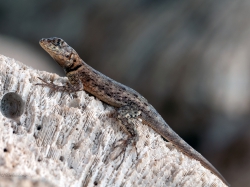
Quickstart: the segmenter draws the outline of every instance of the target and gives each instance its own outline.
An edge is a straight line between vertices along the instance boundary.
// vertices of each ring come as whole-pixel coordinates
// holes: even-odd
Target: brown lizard
[[[214,174],[220,178],[223,182],[229,186],[228,182],[224,178],[209,161],[208,161],[199,153],[195,150],[173,131],[164,120],[161,116],[147,100],[136,91],[109,78],[91,67],[82,60],[74,49],[68,45],[65,41],[54,36],[53,38],[41,39],[39,43],[44,50],[49,53],[52,58],[63,68],[69,81],[65,86],[59,86],[52,83],[48,83],[45,79],[38,78],[44,82],[37,85],[47,86],[56,91],[69,92],[69,93],[84,90],[95,96],[101,100],[117,109],[117,117],[122,123],[123,128],[128,135],[129,136],[128,143],[136,142],[137,134],[133,125],[129,120],[129,118],[133,118],[140,119],[145,124],[149,126],[166,139],[173,144],[176,148],[189,157],[195,159],[201,163],[204,167],[208,169]]]

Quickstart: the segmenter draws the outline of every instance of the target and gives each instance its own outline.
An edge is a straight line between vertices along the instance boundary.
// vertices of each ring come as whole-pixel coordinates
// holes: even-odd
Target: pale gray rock
[[[139,136],[139,140],[135,147],[131,146],[127,147],[125,154],[120,154],[119,147],[113,149],[114,145],[118,145],[126,136],[120,128],[118,121],[107,116],[112,112],[112,107],[108,106],[92,96],[90,96],[83,91],[77,93],[77,99],[72,95],[58,92],[53,93],[48,88],[34,85],[40,81],[37,77],[45,77],[53,81],[59,85],[65,83],[68,78],[62,78],[55,74],[35,70],[22,64],[10,58],[0,55],[0,99],[6,93],[11,92],[15,92],[19,94],[25,102],[24,114],[20,118],[20,125],[17,126],[16,122],[7,118],[0,114],[0,156],[1,160],[0,171],[0,178],[6,178],[7,173],[12,177],[25,176],[28,181],[48,181],[51,185],[60,186],[145,186],[211,187],[223,187],[225,184],[197,161],[186,156],[173,147],[171,143],[165,142],[160,136],[147,126],[143,125],[140,121],[134,120]]]

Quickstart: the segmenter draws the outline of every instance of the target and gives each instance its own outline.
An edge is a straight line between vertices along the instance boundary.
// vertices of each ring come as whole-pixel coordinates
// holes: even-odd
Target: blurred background
[[[12,1],[6,1],[0,0],[0,54],[14,58],[36,69],[52,72],[65,76],[62,70],[39,45],[38,41],[42,38],[56,36],[62,38],[78,52],[84,61],[99,71],[120,82],[133,88],[143,95],[156,108],[166,121],[180,136],[209,160],[233,186],[250,186],[250,61],[250,0],[212,0],[208,1],[194,0],[133,0],[119,1],[111,0],[103,1],[99,0],[85,1],[51,1],[47,0],[39,1],[26,0]]]

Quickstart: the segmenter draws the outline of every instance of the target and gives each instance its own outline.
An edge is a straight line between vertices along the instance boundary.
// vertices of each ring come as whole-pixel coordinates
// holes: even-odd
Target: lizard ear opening
[[[69,59],[72,60],[70,59],[74,58],[74,55],[71,51]]]
[[[73,56],[74,57],[72,53],[72,51],[70,54],[66,54],[65,56],[67,61],[72,61]]]

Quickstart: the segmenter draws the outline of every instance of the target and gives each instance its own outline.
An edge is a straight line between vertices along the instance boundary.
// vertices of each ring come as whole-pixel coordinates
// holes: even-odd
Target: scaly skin
[[[175,145],[176,148],[186,155],[197,160],[206,168],[221,179],[225,184],[229,185],[222,175],[200,154],[196,151],[176,134],[168,125],[152,106],[148,102],[144,97],[132,89],[115,81],[92,68],[83,61],[72,47],[71,47],[62,39],[54,37],[55,38],[41,39],[39,42],[42,48],[49,53],[52,58],[63,68],[70,82],[65,86],[58,86],[47,82],[40,78],[44,83],[39,85],[47,86],[56,91],[73,92],[84,90],[90,93],[106,103],[116,108],[118,112],[118,118],[122,121],[124,130],[129,136],[131,140],[136,138],[137,134],[132,124],[128,122],[127,118],[140,118],[144,124],[146,124],[170,142]]]

